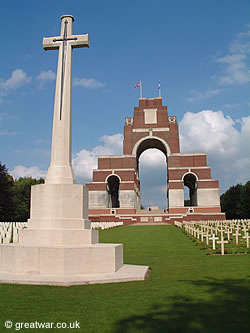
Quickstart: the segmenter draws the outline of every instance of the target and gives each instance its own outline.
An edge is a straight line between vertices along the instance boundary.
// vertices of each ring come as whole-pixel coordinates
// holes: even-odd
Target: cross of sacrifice
[[[213,234],[212,237],[209,238],[209,240],[212,240],[212,245],[214,247],[212,247],[214,251],[216,248],[216,240],[220,239],[214,235],[216,234]]]
[[[72,70],[72,48],[89,47],[89,40],[87,34],[83,35],[72,35],[72,23],[74,20],[73,16],[69,15],[65,15],[61,17],[62,22],[61,23],[61,35],[58,37],[43,38],[43,47],[45,50],[54,49],[59,49],[58,65],[57,76],[57,82],[60,81],[60,105],[59,109],[60,119],[61,121],[62,113],[62,109],[64,93],[64,82],[66,78],[69,78]]]
[[[65,183],[72,184],[76,182],[72,167],[72,52],[73,48],[89,47],[89,39],[87,34],[83,35],[73,35],[73,24],[74,18],[70,15],[65,15],[61,17],[61,33],[59,37],[55,37],[43,38],[43,48],[46,50],[55,50],[59,49],[58,58],[57,72],[55,96],[54,107],[54,113],[52,137],[51,158],[50,166],[46,178],[45,183],[56,184],[61,184]]]

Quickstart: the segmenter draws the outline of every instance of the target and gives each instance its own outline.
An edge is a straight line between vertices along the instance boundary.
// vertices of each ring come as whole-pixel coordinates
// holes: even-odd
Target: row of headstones
[[[19,230],[24,228],[27,224],[27,222],[0,222],[0,244],[2,243],[6,244],[7,243],[18,243],[19,239]]]
[[[27,227],[27,222],[0,222],[0,244],[2,243],[6,244],[7,243],[18,243],[19,239],[19,230],[24,228]],[[94,229],[100,229],[104,230],[105,229],[109,229],[123,225],[123,222],[91,222],[91,228]]]
[[[102,230],[106,229],[110,229],[115,227],[122,226],[123,224],[123,222],[91,222],[91,229],[102,229]]]
[[[216,243],[221,245],[221,254],[224,255],[225,251],[225,244],[235,243],[238,247],[240,240],[244,240],[244,244],[246,244],[246,248],[249,248],[250,232],[250,219],[240,220],[228,220],[220,221],[222,220],[214,221],[202,221],[180,222],[176,222],[175,225],[184,229],[186,233],[190,234],[202,242],[206,242],[207,246],[209,246],[209,241],[213,242],[212,243],[212,249],[215,250],[216,248]]]

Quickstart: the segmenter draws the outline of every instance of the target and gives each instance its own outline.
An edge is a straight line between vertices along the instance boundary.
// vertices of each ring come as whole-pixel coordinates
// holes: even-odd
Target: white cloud
[[[236,122],[228,116],[224,116],[224,112],[220,111],[205,110],[198,113],[186,113],[180,123],[180,134],[181,152],[207,152],[208,165],[212,167],[212,176],[220,181],[222,191],[226,190],[230,185],[242,182],[243,183],[250,179],[250,153],[249,149],[250,135],[250,116],[239,119],[241,127],[238,131],[235,126]]]
[[[105,84],[107,83],[98,81],[96,79],[90,78],[91,79],[83,78],[73,78],[72,85],[76,87],[81,87],[93,89],[100,88],[102,88],[107,85]]]
[[[206,99],[219,94],[221,91],[221,89],[216,89],[208,90],[204,92],[200,92],[194,89],[193,88],[190,92],[190,97],[189,97],[186,99],[190,102],[195,102],[201,100]]]
[[[223,107],[229,109],[231,109],[239,107],[241,104],[240,103],[230,104],[227,103],[226,105],[225,103]]]
[[[229,45],[228,49],[227,54],[221,56],[217,56],[213,58],[213,62],[221,65],[221,68],[219,74],[213,75],[212,79],[216,80],[220,87],[225,86],[237,84],[240,85],[249,83],[250,81],[249,57],[250,51],[250,29],[249,31],[238,34],[233,42]],[[209,89],[203,92],[198,91],[194,89],[189,92],[189,96],[187,99],[187,101],[192,103],[212,97],[217,95],[221,93],[224,89],[219,88],[215,89]]]
[[[47,82],[52,81],[56,79],[56,74],[51,70],[47,70],[49,71],[41,71],[39,75],[37,75],[36,79],[39,83],[39,85],[42,89],[44,87]]]
[[[42,155],[46,157],[50,156],[50,149],[36,148],[32,150],[32,152],[41,156],[42,156]]]
[[[22,69],[17,69],[13,71],[9,79],[6,80],[0,79],[0,94],[1,96],[5,96],[9,94],[10,92],[15,90],[30,83],[32,79],[29,77],[27,75]]]
[[[30,167],[29,168],[19,165],[20,166],[16,166],[10,173],[14,179],[17,179],[21,177],[31,177],[37,179],[44,178],[46,175],[47,171],[43,170],[36,166]]]
[[[247,57],[245,54],[235,54],[231,55],[226,55],[225,57],[217,58],[216,61],[217,63],[221,63],[226,65],[225,71],[225,75],[217,76],[215,76],[219,83],[228,85],[235,84],[244,84],[250,82],[250,70],[248,69],[246,61]]]
[[[0,112],[0,121],[5,120],[17,120],[18,118],[18,117],[13,115],[6,112]]]
[[[236,152],[236,144],[238,144],[240,135],[238,131],[234,127],[235,123],[229,116],[225,117],[222,111],[215,112],[211,110],[205,110],[198,113],[186,112],[180,123],[180,132],[181,148],[183,152],[192,152],[201,150],[206,152],[215,151],[219,154],[224,153],[231,154]]]
[[[0,136],[13,136],[17,135],[17,132],[16,131],[2,130],[0,128]]]
[[[93,170],[97,168],[97,164],[98,156],[103,155],[113,155],[122,154],[123,135],[119,133],[110,136],[106,135],[100,138],[100,141],[104,144],[94,147],[91,151],[84,149],[77,153],[73,157],[73,162],[72,160],[74,170],[76,177],[81,178],[84,182],[92,180]]]
[[[9,137],[17,135],[19,133],[16,131],[11,131],[7,129],[6,130],[6,126],[2,124],[6,121],[10,121],[18,119],[17,117],[12,115],[5,112],[1,112],[0,115],[0,126],[5,128],[3,129],[0,128],[0,136],[9,136]]]
[[[74,158],[73,159],[72,164],[73,162],[73,167],[76,177],[78,177],[82,178],[84,182],[89,181],[91,181],[92,177],[93,169],[97,169],[97,159],[98,157],[92,152],[84,149],[77,153],[76,153]]]
[[[123,136],[120,132],[116,134],[109,136],[110,135],[105,135],[99,139],[101,140],[99,141],[103,142],[103,144],[96,147],[93,150],[96,154],[101,155],[115,155],[122,154],[123,142]]]
[[[220,84],[228,85],[237,84],[245,84],[250,82],[250,70],[248,64],[248,60],[250,52],[250,30],[239,34],[229,47],[229,52],[224,56],[215,58],[215,62],[224,65],[224,69],[222,74],[213,76]]]
[[[156,169],[159,165],[166,164],[166,158],[164,154],[160,151],[156,149],[148,149],[141,154],[140,159],[140,166],[147,167],[156,167]]]

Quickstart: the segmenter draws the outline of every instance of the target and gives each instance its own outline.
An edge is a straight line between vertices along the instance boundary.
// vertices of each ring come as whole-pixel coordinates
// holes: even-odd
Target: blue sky
[[[133,108],[138,105],[139,90],[133,87],[140,79],[143,84],[143,97],[157,97],[158,80],[161,80],[163,103],[168,105],[169,115],[176,115],[180,128],[182,152],[207,152],[208,165],[212,167],[212,177],[220,181],[221,193],[233,184],[250,180],[250,153],[249,148],[250,116],[250,99],[249,94],[250,72],[249,68],[250,36],[249,1],[220,0],[200,1],[196,0],[182,1],[157,0],[119,1],[72,1],[15,1],[1,2],[1,25],[2,37],[0,58],[1,62],[0,79],[0,161],[5,164],[14,177],[29,175],[36,176],[45,175],[49,164],[56,70],[58,51],[43,51],[41,38],[59,35],[61,14],[72,14],[75,19],[73,30],[75,34],[89,33],[91,48],[74,50],[73,61],[73,162],[79,182],[91,181],[92,168],[96,165],[97,154],[121,154],[124,119],[133,115]],[[163,204],[165,166],[159,154],[153,152],[150,159],[142,156],[142,181],[144,204]],[[155,201],[151,203],[152,193]]]

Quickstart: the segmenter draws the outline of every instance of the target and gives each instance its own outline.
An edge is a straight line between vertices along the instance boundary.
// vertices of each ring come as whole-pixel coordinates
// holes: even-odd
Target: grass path
[[[16,322],[73,322],[77,320],[80,324],[81,329],[23,329],[19,332],[56,332],[117,333],[150,332],[220,333],[247,332],[250,324],[250,256],[208,256],[177,228],[173,226],[133,226],[100,231],[100,242],[124,243],[124,261],[128,264],[149,265],[152,269],[149,280],[145,281],[114,284],[64,287],[6,285],[0,285],[0,332],[16,332],[15,328],[9,329],[4,329],[4,321],[9,320]]]

